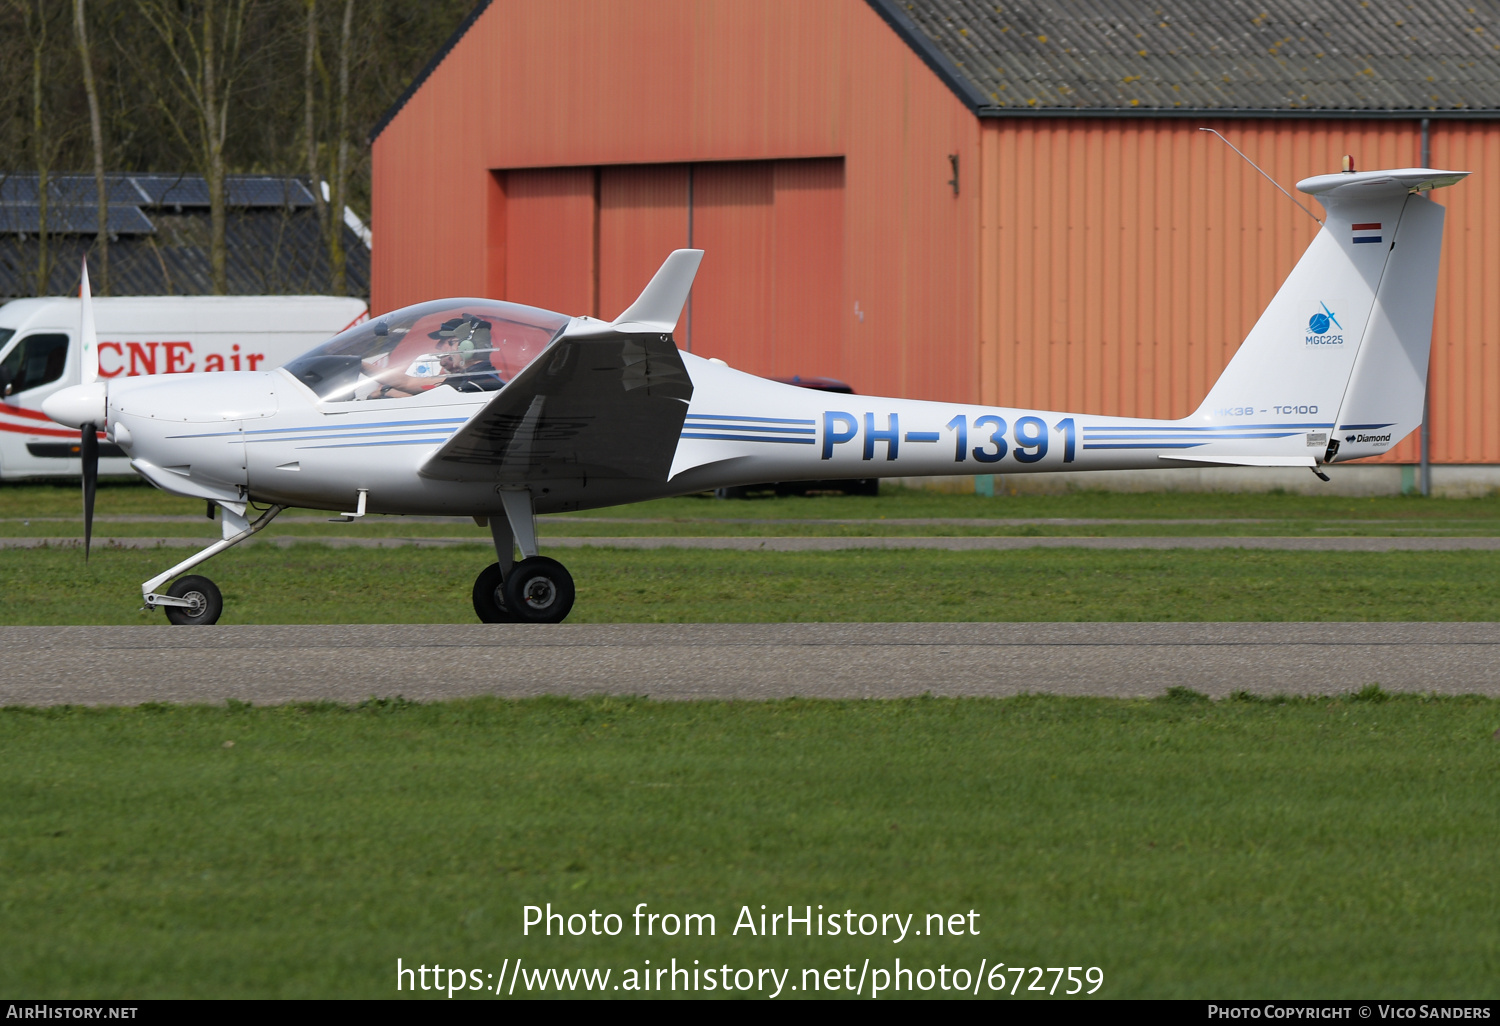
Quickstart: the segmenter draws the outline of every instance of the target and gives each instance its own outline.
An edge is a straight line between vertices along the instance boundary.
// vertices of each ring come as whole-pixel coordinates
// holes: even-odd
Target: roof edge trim
[[[367,143],[373,145],[376,139],[404,107],[467,33],[479,17],[491,4],[492,0],[478,0],[475,6],[444,44],[434,55],[392,105],[382,116],[367,137]]]
[[[987,105],[978,107],[975,112],[979,117],[990,119],[1017,118],[1184,118],[1207,119],[1369,119],[1500,120],[1500,109],[1422,109],[1256,108],[1153,108],[1129,107],[1011,108]]]
[[[990,104],[989,98],[959,72],[949,57],[906,16],[899,5],[899,0],[865,0],[868,4],[923,61],[954,94],[974,113],[981,114],[983,108]]]

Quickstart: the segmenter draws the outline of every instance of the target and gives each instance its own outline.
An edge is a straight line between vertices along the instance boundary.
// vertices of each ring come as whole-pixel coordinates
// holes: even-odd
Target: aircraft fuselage
[[[654,482],[542,465],[529,486],[537,513],[579,510],[758,481],[1166,468],[1231,460],[1238,454],[1322,457],[1335,422],[1315,405],[1249,406],[1176,422],[818,392],[764,379],[683,352],[692,386],[669,478]],[[146,478],[167,490],[199,497],[314,508],[349,509],[363,490],[369,513],[487,516],[504,512],[494,480],[447,481],[419,475],[427,458],[487,404],[495,393],[462,393],[442,385],[416,396],[361,403],[324,402],[286,371],[217,374],[211,381],[173,377],[142,378],[115,389],[110,396],[110,430]]]

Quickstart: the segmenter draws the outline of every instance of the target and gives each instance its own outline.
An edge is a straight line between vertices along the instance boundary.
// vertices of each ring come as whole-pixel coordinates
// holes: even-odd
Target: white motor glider
[[[477,575],[473,603],[482,621],[560,622],[574,603],[573,581],[563,565],[538,554],[534,514],[601,507],[746,483],[807,479],[1132,469],[1190,466],[1305,467],[1322,477],[1322,465],[1385,453],[1421,423],[1444,213],[1424,192],[1458,182],[1466,173],[1417,168],[1322,175],[1298,184],[1327,208],[1326,222],[1201,405],[1191,417],[1170,421],[831,394],[773,382],[678,350],[671,335],[703,255],[698,249],[673,252],[635,302],[611,323],[487,299],[444,299],[400,309],[351,328],[276,371],[101,379],[84,275],[84,382],[49,397],[43,409],[55,421],[82,430],[86,546],[91,533],[98,437],[108,436],[148,481],[173,494],[204,499],[222,508],[223,539],[143,584],[144,602],[180,624],[214,624],[223,608],[219,590],[206,577],[178,575],[261,530],[286,507],[350,509],[350,520],[369,513],[467,515],[489,524],[499,560]]]

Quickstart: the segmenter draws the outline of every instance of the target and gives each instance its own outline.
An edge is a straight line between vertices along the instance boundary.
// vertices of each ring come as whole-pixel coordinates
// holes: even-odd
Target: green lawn
[[[1423,499],[1419,497],[1353,498],[1254,493],[1122,493],[1083,491],[1054,496],[1005,496],[992,498],[886,486],[879,498],[826,496],[721,500],[698,496],[665,499],[585,512],[584,516],[603,519],[658,518],[669,520],[738,519],[1056,518],[1148,518],[1152,519],[1267,518],[1294,524],[1337,521],[1391,521],[1404,528],[1423,523],[1487,533],[1500,532],[1500,496],[1477,499]],[[81,503],[77,483],[0,485],[0,521],[29,517],[80,517]],[[119,480],[102,483],[96,513],[203,516],[203,502],[174,497],[138,482]]]
[[[763,519],[714,518],[631,520],[576,515],[538,518],[539,539],[587,537],[773,537],[806,536],[861,537],[881,536],[964,537],[987,536],[1051,537],[1270,536],[1274,537],[1409,536],[1467,537],[1500,535],[1500,521],[1363,519],[1342,521],[1302,519],[1222,520],[1205,521],[1184,519],[1123,523],[1107,519],[1071,520],[1065,523],[1025,521],[1018,523],[946,520],[942,522],[874,519],[851,522],[833,518]],[[352,524],[330,524],[325,516],[284,513],[260,535],[261,540],[276,538],[460,538],[487,543],[490,533],[467,518],[420,519],[404,517],[369,516]],[[94,539],[137,537],[198,537],[206,544],[221,537],[219,524],[200,517],[185,521],[95,522]],[[81,518],[67,521],[32,519],[0,524],[0,536],[82,540]]]
[[[801,969],[904,965],[1100,966],[1105,997],[1496,997],[1500,989],[1500,878],[1497,874],[1500,703],[1485,699],[1357,698],[1284,702],[1195,701],[1189,692],[1153,702],[1056,698],[673,704],[618,699],[287,707],[0,710],[0,910],[0,990],[14,997],[393,996],[396,961],[498,972],[507,957],[534,966],[625,968],[681,963]],[[978,911],[979,937],[765,938],[730,934],[741,905],[905,913]],[[522,906],[551,902],[556,910],[625,914],[619,938],[521,936]],[[713,912],[718,933],[701,939],[630,937],[628,913],[641,901],[653,912]]]
[[[1500,620],[1500,551],[1370,553],[1219,550],[1107,551],[1068,549],[975,552],[853,550],[807,553],[595,549],[555,550],[577,581],[578,599],[570,623],[605,622],[1323,620]],[[289,547],[251,546],[229,551],[202,568],[225,592],[224,623],[472,622],[471,584],[494,550],[478,545],[442,549],[335,550],[314,542]],[[0,559],[0,624],[162,623],[162,614],[139,612],[139,584],[186,555],[185,549],[97,550],[87,564],[77,549],[7,550]]]
[[[1500,880],[1495,873],[1500,702],[1374,695],[1296,702],[1064,699],[662,704],[618,699],[258,708],[0,709],[0,991],[19,997],[393,996],[396,961],[494,973],[519,956],[532,968],[637,969],[671,963],[794,970],[872,967],[1100,966],[1105,997],[1497,996]],[[598,550],[559,551],[580,587],[572,621],[1500,620],[1500,553],[1028,550],[1015,552],[853,551],[822,553]],[[874,499],[665,500],[600,513],[598,525],[544,524],[546,533],[833,533],[840,525],[731,525],[723,520],[938,517],[1263,518],[1268,524],[1221,526],[1227,533],[1380,533],[1495,533],[1500,501],[1103,494],[991,499],[900,491]],[[469,622],[472,577],[494,557],[472,525],[288,525],[309,543],[234,549],[203,568],[225,590],[225,623]],[[139,583],[187,554],[184,550],[37,550],[0,554],[0,623],[162,623],[139,611]],[[978,912],[979,937],[763,938],[730,934],[741,905],[884,913]],[[522,937],[522,906],[551,903],[564,912],[713,912],[714,938]],[[321,531],[473,535],[477,544],[449,549],[335,550],[315,543]],[[0,487],[0,518],[77,515],[71,487]],[[100,513],[194,516],[202,506],[133,485],[103,489]],[[211,534],[205,522],[106,526],[98,533]],[[77,524],[17,525],[0,532],[69,535]],[[611,516],[663,518],[661,525],[613,525]],[[1194,532],[1174,524],[1130,533]]]

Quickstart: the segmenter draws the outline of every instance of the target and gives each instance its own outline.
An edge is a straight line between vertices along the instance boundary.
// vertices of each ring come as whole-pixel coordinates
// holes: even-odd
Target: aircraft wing
[[[531,483],[550,478],[607,477],[666,482],[693,390],[691,380],[670,334],[606,331],[594,336],[561,337],[501,390],[483,410],[460,429],[419,471],[425,477],[450,480]]]

